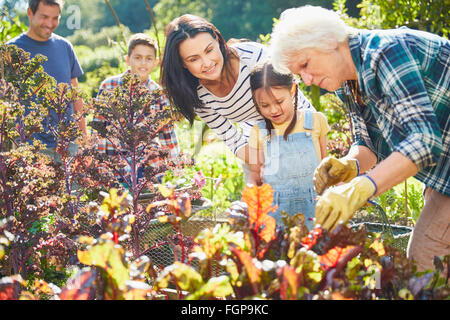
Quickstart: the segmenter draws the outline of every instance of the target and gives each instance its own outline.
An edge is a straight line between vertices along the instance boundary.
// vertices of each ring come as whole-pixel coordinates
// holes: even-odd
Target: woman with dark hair
[[[248,163],[248,142],[250,131],[254,124],[262,118],[255,108],[249,82],[250,71],[258,62],[267,58],[267,48],[262,44],[248,41],[244,42],[234,41],[232,45],[228,45],[216,27],[201,17],[187,14],[173,20],[166,28],[166,44],[161,69],[162,84],[166,91],[171,102],[192,124],[197,114],[240,159]],[[310,103],[299,90],[299,108],[312,108]],[[237,123],[240,129],[236,128],[232,123]]]

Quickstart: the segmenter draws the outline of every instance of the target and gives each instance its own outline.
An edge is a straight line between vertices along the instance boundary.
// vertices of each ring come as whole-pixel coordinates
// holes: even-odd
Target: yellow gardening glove
[[[349,182],[359,174],[359,167],[357,159],[338,159],[329,157],[325,157],[321,162],[314,172],[313,180],[315,189],[318,194],[322,194],[325,189],[336,184],[340,182]]]
[[[356,177],[348,183],[338,186],[330,188],[320,197],[317,203],[315,212],[316,224],[320,224],[323,228],[331,231],[337,226],[340,221],[345,222],[349,220],[357,210],[364,206],[368,199],[376,193],[377,189],[376,185],[371,178],[365,175]]]

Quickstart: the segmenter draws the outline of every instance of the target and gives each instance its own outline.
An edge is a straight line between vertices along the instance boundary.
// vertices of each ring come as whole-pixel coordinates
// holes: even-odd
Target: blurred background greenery
[[[243,37],[256,40],[260,34],[270,33],[272,26],[272,17],[278,17],[284,9],[296,6],[300,6],[308,3],[325,7],[332,8],[332,1],[322,0],[310,1],[298,0],[174,0],[148,0],[149,5],[154,9],[155,19],[159,29],[163,29],[173,18],[185,13],[197,14],[206,18],[215,24],[226,38],[234,37],[239,38]],[[104,0],[66,0],[57,33],[63,36],[71,36],[78,30],[71,28],[70,14],[74,12],[71,6],[75,5],[79,8],[81,16],[81,29],[87,32],[99,33],[103,28],[117,25],[115,20]],[[114,9],[121,23],[129,28],[133,33],[142,32],[151,28],[152,22],[144,0],[110,0],[109,2]],[[4,7],[14,16],[19,16],[23,22],[27,23],[26,14],[27,0],[1,0],[0,5]],[[359,12],[355,5],[361,1],[355,0],[348,0],[349,15],[357,17]]]
[[[233,38],[246,38],[254,41],[267,42],[274,23],[284,9],[308,4],[321,6],[341,12],[348,22],[356,27],[371,28],[391,28],[403,25],[448,36],[450,16],[450,0],[334,0],[207,0],[91,0],[87,1],[77,0],[65,0],[60,23],[56,33],[68,38],[73,45],[85,73],[79,80],[82,90],[89,97],[94,97],[97,93],[99,84],[106,76],[125,71],[126,67],[124,58],[127,38],[131,33],[146,32],[158,38],[162,50],[164,46],[164,29],[171,20],[180,15],[187,13],[197,14],[206,18],[216,25],[226,39]],[[0,14],[2,18],[0,34],[0,44],[25,31],[29,23],[26,15],[27,0],[0,0]],[[311,100],[321,109],[319,96],[325,93],[313,87],[304,91],[311,91]],[[159,69],[152,75],[154,80],[159,81]]]

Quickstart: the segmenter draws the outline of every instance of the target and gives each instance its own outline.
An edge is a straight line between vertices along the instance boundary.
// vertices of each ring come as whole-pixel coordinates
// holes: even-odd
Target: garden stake
[[[5,79],[4,69],[3,60],[4,59],[0,59],[1,75],[1,79]],[[0,50],[0,56],[3,56],[2,50],[3,52],[3,45]]]
[[[214,168],[215,167],[211,166],[211,176],[212,180],[210,181],[211,183],[211,202],[213,201],[214,193],[214,186],[213,182],[214,174]]]
[[[406,222],[408,218],[408,203],[407,186],[407,178],[404,183],[405,189],[405,210]]]
[[[112,13],[115,19],[118,26],[120,27],[121,25],[118,17],[115,11],[112,7],[108,0],[105,0],[105,2],[108,7]]]
[[[125,38],[122,26],[118,17],[115,11],[111,5],[108,0],[105,0],[105,2],[108,7],[112,13],[115,20],[119,28],[121,35],[122,38],[124,42],[126,41]],[[126,49],[122,48],[121,49],[126,53]],[[119,46],[120,48],[120,43],[118,40]],[[118,37],[120,40],[120,35]]]
[[[148,1],[149,0],[144,0],[148,11],[149,11],[153,27],[154,27],[155,31],[156,38],[158,47],[158,55],[161,59],[161,49],[159,35],[158,29],[156,23],[155,18],[153,14],[152,9]]]

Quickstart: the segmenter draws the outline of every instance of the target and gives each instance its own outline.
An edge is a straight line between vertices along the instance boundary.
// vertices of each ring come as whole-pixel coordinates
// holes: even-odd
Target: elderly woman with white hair
[[[314,84],[329,91],[336,91],[350,113],[353,125],[355,141],[347,155],[342,159],[325,158],[316,170],[314,180],[316,190],[321,196],[316,207],[316,222],[327,229],[333,229],[338,223],[347,221],[370,199],[386,191],[409,177],[414,176],[425,184],[424,196],[425,204],[409,242],[407,253],[410,258],[416,261],[419,270],[431,269],[433,257],[450,254],[450,60],[450,41],[435,34],[403,28],[392,30],[361,30],[348,27],[336,12],[319,7],[305,6],[284,11],[271,36],[271,51],[274,67],[281,72],[291,72],[299,75],[307,86]]]

